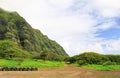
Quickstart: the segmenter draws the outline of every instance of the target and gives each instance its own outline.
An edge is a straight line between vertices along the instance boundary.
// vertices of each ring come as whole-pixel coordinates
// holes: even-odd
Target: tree
[[[21,48],[19,47],[21,46],[17,46],[19,45],[15,42],[7,40],[0,40],[0,57],[3,58],[7,58],[20,57],[27,57],[31,55],[26,51]]]
[[[45,62],[45,61],[47,57],[47,52],[41,52],[40,57],[44,62]]]

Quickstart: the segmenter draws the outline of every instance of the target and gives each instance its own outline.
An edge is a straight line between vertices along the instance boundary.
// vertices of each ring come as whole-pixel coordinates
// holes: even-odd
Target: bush
[[[104,63],[103,62],[103,66],[113,65],[117,65],[116,64],[115,62],[108,61]]]
[[[68,58],[67,57],[67,61],[71,63],[75,63],[76,62],[76,58],[72,57]]]
[[[116,64],[120,64],[120,55],[107,55],[105,56],[109,58],[109,61],[114,62],[116,62]]]
[[[21,58],[26,57],[31,57],[30,53],[24,50],[20,47],[18,46],[20,45],[15,42],[8,40],[0,40],[0,57],[3,58],[11,59],[17,57],[23,57]]]
[[[86,61],[82,60],[78,60],[80,61],[77,61],[77,63],[79,66],[86,65],[87,65]]]
[[[97,63],[107,61],[107,58],[104,57],[100,54],[92,52],[87,52],[76,56],[72,56],[76,59],[77,59],[77,61],[81,60],[85,60],[88,64],[99,64]]]
[[[83,60],[88,64],[93,64],[104,65],[108,64],[109,65],[116,65],[114,64],[120,65],[120,55],[105,55],[92,52],[86,52],[79,55],[76,55],[72,57],[71,57],[68,59],[66,60],[70,62],[70,63],[74,63],[78,62],[78,65],[80,62],[80,65],[84,62],[80,61],[79,63],[79,60]]]

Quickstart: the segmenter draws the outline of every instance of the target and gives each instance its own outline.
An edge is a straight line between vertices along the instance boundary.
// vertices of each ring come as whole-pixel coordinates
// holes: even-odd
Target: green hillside
[[[43,35],[40,31],[40,30],[35,29],[30,26],[25,20],[25,19],[18,14],[19,13],[13,12],[9,12],[2,9],[0,9],[0,40],[2,43],[2,40],[7,40],[8,44],[10,40],[11,41],[17,43],[18,48],[22,50],[24,50],[30,53],[34,53],[32,54],[38,53],[38,57],[39,55],[39,53],[45,52],[45,53],[54,55],[55,56],[59,56],[64,57],[68,56],[66,52],[64,50],[58,43],[54,41],[49,39],[46,35]],[[1,46],[0,49],[1,51]],[[2,52],[4,52],[3,50]]]
[[[85,68],[90,68],[102,71],[116,70],[120,70],[120,55],[116,54],[118,55],[111,54],[107,55],[109,54],[100,54],[93,52],[84,52],[84,53],[77,55],[76,55],[72,57],[67,58],[66,61],[70,63],[72,63],[77,66],[79,66]]]

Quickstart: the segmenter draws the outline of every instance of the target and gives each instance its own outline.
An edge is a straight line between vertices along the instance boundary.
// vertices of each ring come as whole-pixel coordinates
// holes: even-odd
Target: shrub
[[[108,61],[104,63],[103,62],[103,66],[113,65],[117,65],[116,64],[115,62]]]
[[[71,63],[75,63],[76,62],[76,58],[72,57],[68,58],[67,61],[69,61]]]
[[[87,65],[86,61],[82,60],[78,60],[80,61],[77,61],[77,63],[79,66],[86,65]]]
[[[20,47],[19,46],[17,43],[9,40],[0,40],[0,57],[3,58],[11,59],[17,57],[23,57],[21,58],[26,57],[30,57],[31,56],[30,53],[24,50]]]
[[[81,60],[85,60],[86,63],[91,64],[98,64],[100,62],[106,61],[106,58],[105,58],[100,54],[92,52],[87,52],[76,56],[72,56],[76,59],[78,60],[76,61]]]

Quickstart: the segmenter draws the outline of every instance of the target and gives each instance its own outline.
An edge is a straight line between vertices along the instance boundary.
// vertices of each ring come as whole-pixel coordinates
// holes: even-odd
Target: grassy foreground
[[[88,65],[84,65],[80,67],[86,68],[90,68],[95,69],[101,71],[105,71],[116,70],[120,70],[120,65],[109,65],[105,66],[101,65],[90,64]]]
[[[45,61],[45,62],[41,60],[28,59],[24,59],[23,61],[9,60],[4,59],[0,59],[0,67],[34,67],[43,68],[56,67],[64,67],[64,62],[48,61]]]

